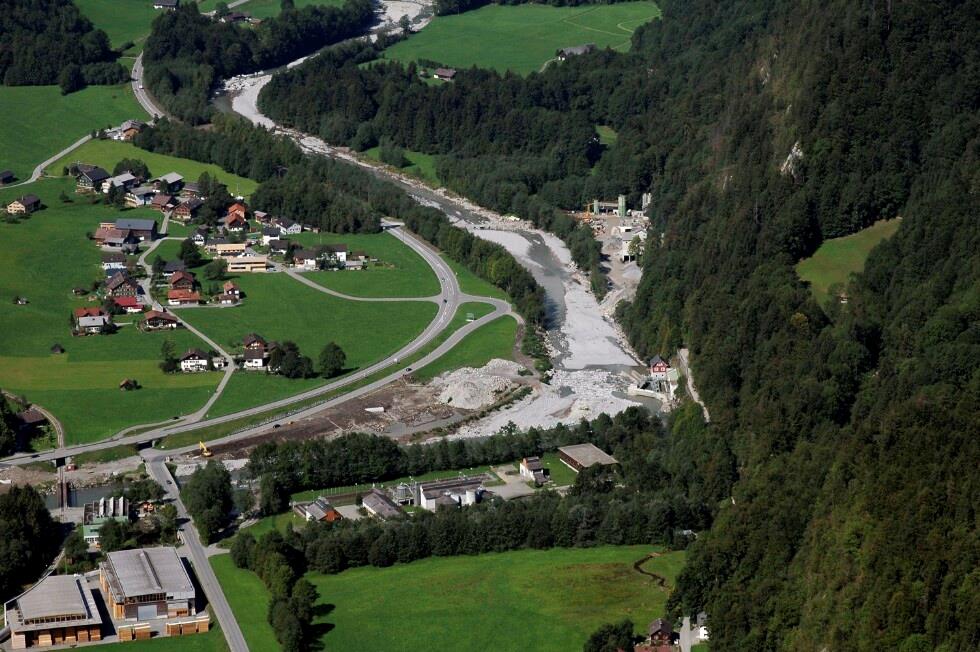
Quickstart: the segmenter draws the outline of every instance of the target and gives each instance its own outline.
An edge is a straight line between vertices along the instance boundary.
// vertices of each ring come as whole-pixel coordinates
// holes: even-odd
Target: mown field
[[[306,277],[327,288],[352,296],[376,298],[385,297],[429,297],[439,293],[439,284],[435,274],[422,257],[389,233],[367,234],[339,234],[306,232],[288,238],[305,246],[333,244],[345,244],[353,251],[362,251],[378,259],[383,265],[379,267],[372,264],[365,270],[353,272],[341,271],[324,271],[305,273]]]
[[[469,334],[453,348],[437,360],[413,373],[417,378],[426,381],[446,371],[464,367],[480,368],[494,358],[513,359],[513,350],[516,338],[517,322],[512,317],[505,315],[485,324]]]
[[[153,19],[162,12],[153,8],[151,0],[74,0],[76,4],[84,15],[92,21],[94,25],[107,33],[113,48],[118,48],[126,42],[132,42],[136,45],[132,50],[137,52],[142,49],[141,43],[149,33]]]
[[[72,295],[72,287],[89,287],[94,280],[101,280],[100,251],[85,237],[100,221],[126,217],[160,217],[147,209],[121,211],[72,195],[73,183],[67,180],[46,180],[29,186],[48,207],[18,224],[0,223],[0,255],[5,262],[0,268],[0,326],[0,385],[48,408],[64,423],[68,444],[101,439],[128,425],[161,420],[197,409],[207,400],[218,380],[217,374],[165,375],[157,367],[163,339],[171,338],[179,352],[204,343],[187,331],[143,334],[129,324],[110,336],[71,337],[69,325],[70,313],[76,307],[94,304]],[[117,386],[124,378],[135,378],[144,388],[124,393]],[[17,188],[0,191],[3,204],[17,194]],[[26,296],[30,304],[18,307],[11,303],[15,295]],[[63,189],[75,200],[65,205],[57,198]],[[58,342],[67,352],[56,356],[49,349]]]
[[[631,617],[639,634],[652,619],[663,615],[668,591],[652,578],[633,569],[633,563],[656,550],[648,546],[606,547],[587,549],[528,550],[468,557],[434,558],[384,569],[358,568],[336,575],[307,574],[307,578],[319,589],[321,600],[317,622],[323,632],[322,647],[350,652],[381,650],[389,652],[428,650],[471,650],[564,652],[581,649],[589,634],[602,624]],[[228,554],[210,558],[252,649],[277,650],[273,632],[265,619],[269,595],[255,574],[235,568]],[[684,552],[672,552],[645,563],[644,568],[665,578],[670,587],[684,563]]]
[[[577,7],[556,7],[532,4],[512,6],[490,5],[458,15],[437,17],[418,33],[386,50],[384,58],[406,62],[427,59],[458,68],[478,67],[495,69],[502,72],[508,70],[524,74],[539,70],[561,48],[589,43],[624,51],[629,47],[632,33],[638,26],[660,16],[660,9],[653,2],[629,2],[607,5],[589,5]]]
[[[11,169],[20,180],[26,180],[36,166],[87,134],[94,130],[117,125],[127,119],[146,119],[147,115],[135,100],[130,85],[116,86],[92,86],[64,97],[57,86],[0,86],[0,107],[3,107],[4,120],[0,121],[0,169]]]
[[[509,300],[508,295],[504,291],[487,281],[481,278],[462,265],[442,254],[443,259],[453,271],[463,293],[475,296],[481,296],[505,300]]]
[[[204,171],[226,184],[231,195],[250,195],[258,185],[255,181],[226,172],[215,165],[154,153],[141,149],[130,143],[108,140],[98,140],[88,142],[78,149],[51,165],[46,171],[51,175],[61,175],[63,169],[73,162],[81,162],[99,165],[110,171],[119,160],[126,158],[136,158],[146,163],[152,175],[157,176],[174,171],[182,175],[186,181],[196,181]]]
[[[846,286],[851,274],[863,272],[865,262],[872,249],[883,240],[891,237],[898,229],[901,222],[900,218],[880,221],[852,235],[826,240],[810,258],[800,261],[795,268],[801,279],[810,283],[812,292],[821,304],[836,298],[830,291],[833,286]]]

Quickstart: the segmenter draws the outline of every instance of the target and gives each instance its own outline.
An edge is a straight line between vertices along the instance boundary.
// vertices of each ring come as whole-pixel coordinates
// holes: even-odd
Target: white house
[[[128,171],[121,174],[110,178],[102,182],[102,193],[108,193],[112,187],[118,188],[122,188],[127,190],[135,185],[138,181],[136,177]]]
[[[208,365],[208,356],[199,349],[191,349],[184,354],[180,359],[180,367],[181,371],[187,373],[207,371]]]
[[[264,370],[266,366],[267,362],[265,351],[256,349],[247,349],[244,354],[244,369],[249,370]]]
[[[316,270],[318,266],[320,255],[316,250],[304,249],[294,252],[293,257],[293,263],[295,267],[309,271]]]
[[[337,244],[335,245],[326,245],[322,247],[322,251],[329,257],[338,262],[346,264],[348,257],[348,250],[347,245],[341,244]]]
[[[272,224],[279,230],[281,235],[294,235],[302,232],[302,225],[287,218],[277,217],[272,219]]]
[[[539,485],[546,483],[547,479],[544,467],[539,457],[524,457],[519,465],[520,475],[524,478],[534,482]]]

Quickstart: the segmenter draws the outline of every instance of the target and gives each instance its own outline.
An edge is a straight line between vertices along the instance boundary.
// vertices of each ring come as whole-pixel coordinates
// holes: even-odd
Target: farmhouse
[[[127,231],[115,228],[112,224],[103,224],[97,229],[93,235],[93,240],[97,246],[117,248],[127,250],[132,250],[138,247],[138,239]]]
[[[111,323],[111,317],[100,308],[91,307],[87,308],[76,308],[73,313],[74,322],[75,322],[74,334],[79,335],[87,335],[100,334],[106,331]]]
[[[223,225],[226,232],[241,232],[247,228],[248,224],[244,216],[237,213],[230,213],[223,219]]]
[[[32,194],[26,194],[16,199],[7,205],[6,209],[8,213],[13,215],[18,214],[30,214],[41,208],[41,202],[40,198]]]
[[[177,259],[175,260],[167,261],[164,265],[162,272],[162,275],[166,278],[171,279],[173,275],[179,272],[186,272],[186,264],[181,260]]]
[[[127,313],[137,313],[142,312],[143,306],[138,301],[137,297],[131,296],[124,296],[120,297],[117,297],[113,299],[114,304],[123,310]]]
[[[16,178],[12,171],[8,169],[0,171],[0,185],[6,185],[13,182]]]
[[[189,350],[181,356],[179,363],[181,371],[185,373],[202,372],[207,371],[209,356],[197,348]]]
[[[596,464],[605,465],[614,465],[619,463],[614,458],[590,443],[581,444],[562,447],[558,449],[560,460],[577,473],[584,469]]]
[[[266,225],[270,224],[271,219],[267,212],[257,210],[252,213],[254,218],[259,224]]]
[[[266,256],[240,256],[227,258],[227,271],[230,273],[246,273],[265,272],[267,268],[268,260]]]
[[[169,277],[169,288],[172,290],[193,290],[196,284],[196,281],[194,275],[185,271],[176,271]]]
[[[590,43],[581,45],[563,48],[559,49],[555,54],[559,61],[564,61],[573,56],[578,56],[590,53],[596,51],[596,45],[593,43]]]
[[[179,4],[179,0],[154,0],[153,4],[153,8],[159,10],[172,10],[176,9]]]
[[[118,252],[107,252],[102,254],[101,259],[101,265],[104,270],[120,270],[126,268],[126,255]]]
[[[115,228],[121,231],[127,231],[132,235],[141,241],[148,240],[154,240],[157,236],[157,225],[154,220],[144,219],[118,219],[115,223]]]
[[[152,180],[155,186],[159,191],[165,188],[171,193],[179,191],[183,184],[183,177],[179,174],[175,172],[171,172]]]
[[[456,69],[450,68],[437,68],[433,74],[433,78],[443,81],[453,81],[457,73]]]
[[[169,313],[152,310],[146,313],[143,323],[144,330],[154,330],[175,329],[179,327],[180,323],[177,317]]]
[[[201,197],[200,186],[197,182],[185,182],[180,194],[183,197]]]
[[[268,242],[269,249],[269,253],[283,255],[287,253],[290,245],[290,241],[286,239],[273,239]]]
[[[156,192],[152,187],[146,186],[140,186],[129,190],[126,195],[125,200],[126,204],[131,207],[138,207],[151,205]]]
[[[348,259],[348,247],[344,244],[332,244],[330,245],[324,245],[321,249],[324,254],[340,263],[346,263]]]
[[[340,520],[344,517],[322,496],[311,502],[296,503],[293,508],[296,514],[308,521],[328,522],[329,523]]]
[[[207,244],[209,236],[209,229],[204,226],[197,228],[191,236],[192,241],[195,245],[203,247]]]
[[[201,300],[200,293],[185,289],[173,289],[168,291],[167,297],[168,299],[168,305],[175,306],[181,306],[198,305]]]
[[[102,193],[109,193],[112,188],[128,190],[129,189],[137,184],[139,180],[131,172],[125,172],[121,174],[104,180],[101,186]]]
[[[306,270],[316,270],[318,267],[318,263],[320,255],[319,252],[309,249],[301,249],[293,253],[293,266],[299,268]]]
[[[539,457],[524,457],[521,462],[519,468],[521,476],[531,481],[540,486],[548,481],[547,471],[544,467]]]
[[[101,188],[104,181],[110,178],[109,173],[101,167],[95,166],[79,165],[79,173],[76,178],[76,190],[80,192],[95,192]]]
[[[150,202],[151,207],[162,212],[170,211],[174,206],[174,198],[170,194],[162,193],[157,193]]]
[[[231,243],[224,241],[214,240],[206,246],[206,250],[220,257],[225,258],[239,257],[244,256],[246,247],[245,243]]]
[[[287,218],[279,217],[272,218],[272,225],[279,229],[280,235],[294,235],[302,232],[302,226],[298,223]]]
[[[204,203],[200,198],[192,197],[178,204],[174,210],[173,217],[181,221],[188,221],[194,218]]]
[[[114,129],[111,137],[116,140],[127,141],[131,141],[147,126],[142,122],[135,120],[125,120],[118,128]]]
[[[373,487],[368,493],[363,496],[362,505],[368,513],[383,520],[402,517],[405,512],[383,491]]]
[[[99,567],[102,592],[113,618],[146,620],[156,618],[186,617],[196,614],[196,592],[186,569],[175,548],[169,547],[148,548],[110,552]]]
[[[139,291],[138,283],[125,271],[119,271],[109,278],[105,285],[106,293],[108,297],[137,296]]]
[[[232,281],[226,281],[222,287],[223,293],[233,296],[236,298],[240,298],[242,294],[240,287]]]
[[[6,603],[4,610],[5,622],[10,631],[12,649],[24,649],[38,646],[67,645],[101,640],[101,618],[91,590],[82,575],[48,575],[21,595]]]
[[[261,370],[265,369],[267,362],[267,356],[265,350],[246,349],[244,353],[244,361],[243,368],[246,370]]]
[[[238,296],[231,294],[225,293],[214,296],[214,300],[221,305],[233,305],[237,304],[239,300]]]

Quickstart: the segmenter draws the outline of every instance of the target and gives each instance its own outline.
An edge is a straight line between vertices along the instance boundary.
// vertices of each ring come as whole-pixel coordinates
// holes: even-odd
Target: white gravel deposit
[[[512,388],[515,384],[512,380],[522,368],[516,363],[495,358],[482,368],[462,368],[440,376],[432,381],[432,386],[440,391],[437,399],[442,403],[464,409],[476,410],[493,404],[502,393]]]

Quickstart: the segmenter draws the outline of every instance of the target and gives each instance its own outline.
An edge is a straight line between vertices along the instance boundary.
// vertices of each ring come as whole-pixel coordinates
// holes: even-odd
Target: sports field
[[[809,282],[815,298],[822,304],[834,298],[830,291],[833,286],[842,286],[837,289],[843,290],[852,274],[863,271],[865,262],[872,249],[879,243],[895,234],[901,222],[900,217],[889,220],[880,220],[871,226],[851,235],[825,241],[810,258],[800,261],[796,267],[798,275],[805,281]]]
[[[640,25],[661,16],[660,9],[653,2],[628,2],[606,5],[588,5],[577,7],[556,7],[533,4],[512,6],[490,5],[458,15],[437,17],[417,34],[388,48],[384,53],[385,58],[406,62],[427,59],[458,68],[475,66],[503,71],[509,70],[524,74],[539,70],[561,48],[590,43],[623,51],[629,48],[633,31]]]
[[[322,601],[317,622],[324,632],[321,641],[324,648],[356,652],[376,650],[391,652],[426,650],[471,650],[564,652],[581,649],[588,636],[600,625],[631,617],[639,632],[653,619],[663,615],[668,591],[653,578],[635,571],[632,565],[656,549],[647,546],[607,547],[587,549],[528,550],[468,557],[434,558],[388,568],[358,568],[336,575],[307,574],[307,578],[317,586]],[[210,558],[251,649],[274,649],[274,635],[265,618],[269,595],[256,574],[235,568],[228,554]],[[642,568],[665,578],[670,587],[684,563],[684,552],[671,552],[647,562]]]
[[[159,217],[147,209],[120,211],[76,197],[72,203],[64,204],[57,198],[62,190],[73,196],[71,180],[45,180],[31,185],[30,190],[40,196],[47,208],[16,224],[0,223],[0,306],[0,333],[0,385],[50,409],[64,423],[68,444],[98,440],[128,425],[161,420],[197,409],[205,402],[219,380],[217,374],[165,375],[157,367],[163,339],[172,338],[179,352],[204,343],[187,331],[144,334],[131,325],[122,326],[118,333],[106,336],[71,337],[69,325],[70,312],[76,307],[94,304],[72,295],[72,287],[89,287],[94,280],[103,279],[99,250],[85,237],[100,221],[126,217]],[[117,386],[126,378],[137,379],[143,389],[123,393]],[[18,193],[17,188],[0,191],[3,204]],[[26,296],[30,303],[19,307],[11,304],[14,295]],[[58,342],[67,352],[57,356],[49,351]]]
[[[117,86],[92,86],[64,97],[57,86],[0,86],[0,102],[5,118],[0,123],[0,169],[11,169],[20,180],[27,180],[34,167],[92,131],[119,124],[127,119],[146,119],[148,115],[138,106],[129,84]]]
[[[74,0],[76,4],[84,15],[91,20],[94,25],[107,33],[113,48],[118,48],[126,42],[133,42],[138,45],[132,50],[137,51],[143,48],[139,45],[149,34],[153,19],[163,12],[153,8],[151,0]]]
[[[382,297],[429,297],[439,293],[439,283],[433,271],[418,254],[389,233],[367,234],[338,234],[305,232],[288,238],[305,246],[313,246],[329,244],[346,244],[351,251],[362,251],[379,260],[381,266],[369,265],[368,269],[354,272],[340,271],[307,272],[306,277],[330,289],[352,296],[377,298]]]
[[[135,158],[141,160],[147,164],[152,175],[156,176],[175,171],[182,175],[187,181],[196,181],[205,171],[225,184],[232,195],[250,195],[258,185],[255,181],[226,172],[216,165],[151,152],[141,149],[130,143],[110,140],[96,140],[87,143],[47,168],[49,175],[60,175],[64,168],[75,162],[81,162],[99,165],[111,172],[115,164],[123,158]]]
[[[516,337],[517,323],[512,317],[505,315],[485,324],[469,334],[447,353],[427,366],[414,372],[415,377],[423,381],[428,380],[446,371],[464,367],[480,368],[493,358],[512,359]]]

